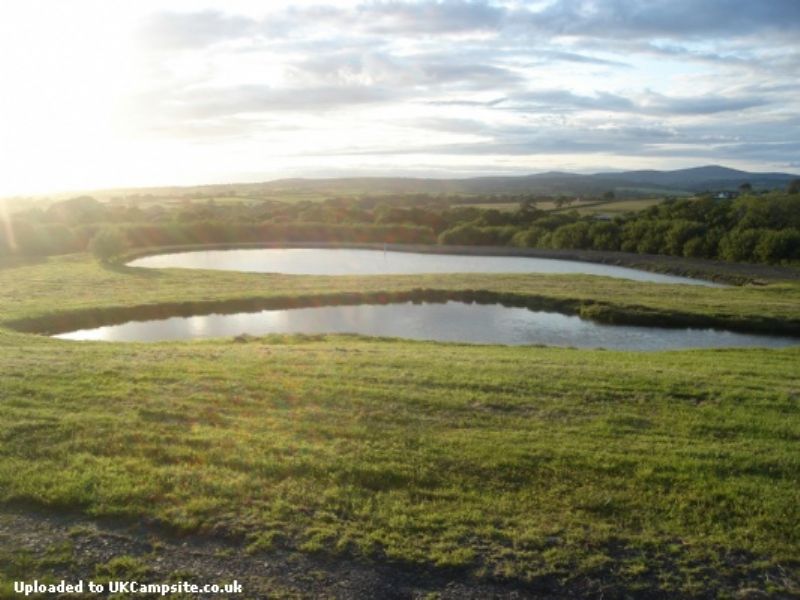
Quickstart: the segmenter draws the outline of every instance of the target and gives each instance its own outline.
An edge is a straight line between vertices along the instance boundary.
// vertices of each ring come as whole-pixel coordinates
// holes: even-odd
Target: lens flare
[[[10,215],[5,204],[0,201],[0,226],[2,226],[3,240],[4,245],[14,253],[17,249],[17,245],[12,224],[11,216]]]

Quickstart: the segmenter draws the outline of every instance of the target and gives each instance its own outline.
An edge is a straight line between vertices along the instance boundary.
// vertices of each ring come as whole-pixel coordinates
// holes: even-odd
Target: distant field
[[[655,198],[651,199],[620,200],[597,204],[590,206],[582,207],[577,204],[577,210],[582,214],[620,213],[640,211],[658,204],[664,200],[660,198]]]
[[[301,201],[322,201],[328,197],[311,194],[288,194],[242,195],[198,196],[186,196],[128,197],[113,196],[109,198],[100,197],[99,200],[113,203],[118,202],[126,205],[131,204],[143,208],[160,205],[164,206],[201,205],[211,202],[221,205],[250,204],[271,201],[290,203]]]
[[[467,207],[483,209],[492,209],[507,212],[516,211],[520,206],[519,202],[511,202],[509,203],[463,203],[452,205],[456,207]]]
[[[691,196],[692,193],[682,189],[671,189],[647,187],[634,187],[618,186],[613,190],[619,195],[645,196],[658,197],[662,197],[666,196],[681,197]]]
[[[565,212],[576,210],[581,214],[587,215],[608,213],[613,214],[620,214],[626,212],[642,210],[658,204],[663,201],[663,198],[645,198],[643,199],[615,200],[606,202],[600,201],[573,202],[559,207],[552,201],[536,202],[535,207],[541,210],[560,212]],[[520,202],[511,202],[507,203],[462,203],[454,206],[471,207],[486,209],[493,209],[503,211],[515,211],[520,207]]]
[[[556,203],[551,201],[535,202],[535,208],[547,211],[568,211],[572,210],[585,211],[593,211],[595,202],[593,201],[584,202],[582,201],[574,202],[558,207]],[[454,206],[472,207],[484,209],[494,209],[502,211],[514,211],[520,208],[520,202],[507,202],[505,203],[463,203],[457,204]]]

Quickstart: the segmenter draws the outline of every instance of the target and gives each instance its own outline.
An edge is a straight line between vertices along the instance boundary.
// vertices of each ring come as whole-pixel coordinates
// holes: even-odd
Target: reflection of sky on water
[[[590,274],[642,281],[704,285],[714,285],[709,282],[615,266],[575,261],[512,256],[472,256],[348,249],[244,249],[203,251],[148,256],[133,261],[128,265],[137,267],[168,268],[172,267],[253,272],[318,275],[361,275],[483,272],[488,273],[535,273]]]
[[[494,305],[480,305],[452,301],[443,303],[336,306],[265,311],[227,315],[212,315],[174,318],[129,323],[73,332],[56,336],[63,339],[117,341],[155,341],[234,336],[239,334],[262,335],[270,333],[346,333],[428,340],[519,345],[540,344],[558,346],[639,350],[759,346],[768,347],[784,347],[800,343],[796,339],[704,329],[666,329],[647,327],[598,324],[575,316]]]

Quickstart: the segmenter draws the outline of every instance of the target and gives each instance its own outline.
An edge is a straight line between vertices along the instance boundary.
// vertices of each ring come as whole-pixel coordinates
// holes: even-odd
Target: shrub
[[[684,247],[687,242],[693,238],[702,237],[705,232],[706,228],[703,223],[684,220],[677,220],[671,224],[666,233],[665,239],[666,249],[667,253],[678,256],[684,254]]]
[[[771,231],[765,232],[760,238],[755,247],[754,252],[756,259],[762,262],[775,263],[784,260],[788,260],[800,258],[800,230],[794,229],[786,229],[778,231]]]
[[[129,246],[128,240],[124,234],[117,229],[104,229],[96,233],[89,243],[89,249],[96,258],[102,262],[107,262],[123,253]]]
[[[591,239],[589,235],[589,224],[585,222],[579,222],[561,226],[553,232],[551,244],[555,249],[584,249],[591,247]]]
[[[469,223],[451,228],[441,233],[438,239],[440,244],[449,245],[505,245],[510,244],[516,232],[515,228],[508,226],[490,226],[482,227]]]
[[[512,238],[511,243],[513,246],[522,247],[543,247],[543,240],[548,231],[541,227],[535,225],[526,230],[518,231]]]
[[[754,229],[735,229],[722,237],[719,246],[719,254],[720,258],[730,261],[751,261],[755,259],[755,249],[760,239],[765,234],[764,230]]]
[[[620,228],[617,224],[610,222],[596,222],[591,225],[589,233],[591,240],[591,247],[596,250],[609,251],[619,250],[621,234]]]

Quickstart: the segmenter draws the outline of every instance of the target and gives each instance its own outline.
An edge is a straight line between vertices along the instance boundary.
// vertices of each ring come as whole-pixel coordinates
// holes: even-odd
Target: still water
[[[492,304],[472,304],[451,301],[444,303],[401,303],[381,305],[358,305],[287,309],[223,315],[217,314],[135,322],[77,331],[54,336],[71,340],[138,341],[184,340],[245,334],[260,335],[272,333],[356,333],[373,336],[385,336],[424,340],[515,345],[543,344],[547,345],[646,351],[671,349],[733,347],[784,347],[800,343],[797,339],[706,329],[672,329],[636,326],[606,325],[559,313],[538,311]]]
[[[597,263],[515,256],[491,256],[417,253],[354,249],[291,248],[287,249],[251,249],[196,251],[148,256],[131,261],[128,266],[156,268],[184,268],[308,275],[361,275],[451,273],[546,273],[599,275],[640,281],[715,286],[712,282]]]

